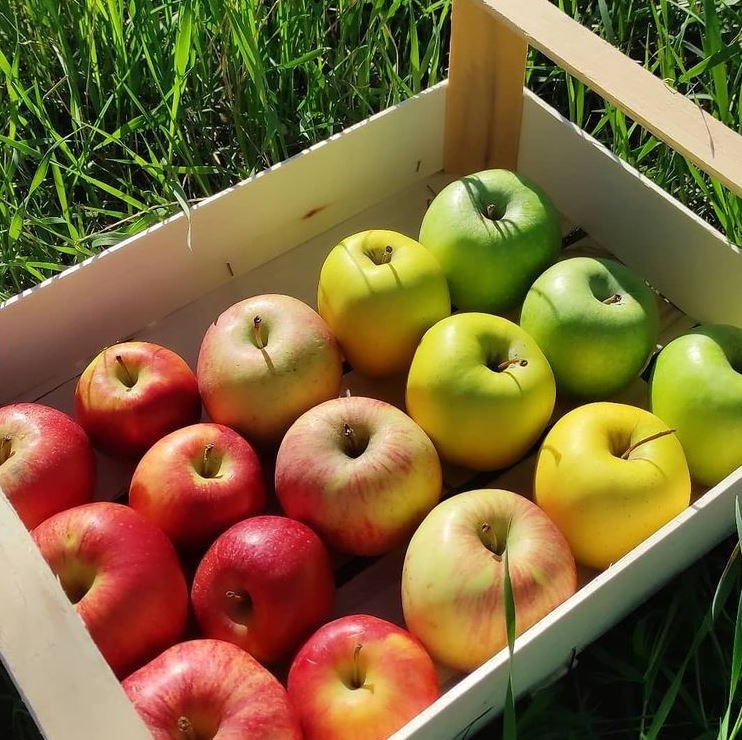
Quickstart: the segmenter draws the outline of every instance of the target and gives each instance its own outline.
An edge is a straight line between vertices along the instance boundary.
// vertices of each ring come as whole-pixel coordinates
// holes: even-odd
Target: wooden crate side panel
[[[570,220],[587,231],[591,238],[633,268],[684,312],[701,322],[724,322],[742,326],[742,300],[739,295],[742,282],[742,255],[737,248],[696,215],[532,94],[526,91],[518,169],[542,185],[552,197],[558,209]]]
[[[24,526],[0,490],[0,652],[1,657],[39,728],[47,740],[90,740],[99,738],[109,740],[151,740],[151,736],[131,704],[124,700],[118,681],[91,640],[85,627],[51,572]]]
[[[92,356],[108,343],[126,338],[192,300],[288,250],[385,197],[441,169],[442,158],[444,90],[442,84],[369,119],[287,161],[193,207],[189,221],[181,214],[138,235],[6,302],[0,309],[0,404],[20,396],[29,401],[68,377],[59,375],[74,367],[79,373]]]

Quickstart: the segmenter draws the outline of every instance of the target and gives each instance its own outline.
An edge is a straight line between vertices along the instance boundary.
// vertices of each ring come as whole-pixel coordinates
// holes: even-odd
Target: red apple
[[[327,543],[338,550],[357,555],[379,555],[402,543],[440,499],[442,488],[441,465],[435,448],[425,432],[405,413],[391,404],[367,397],[342,397],[325,402],[306,412],[289,429],[282,442],[276,459],[275,482],[276,493],[286,515],[306,523],[321,535]]]
[[[173,546],[164,533],[131,508],[111,502],[93,502],[55,514],[33,530],[32,536],[104,657],[117,675],[125,675],[180,639],[185,629],[188,606],[188,592],[185,578]]]
[[[27,528],[31,529],[55,513],[91,501],[94,495],[95,477],[95,461],[90,441],[81,426],[66,414],[54,408],[38,403],[15,403],[0,408],[0,487]]]
[[[506,490],[478,489],[454,495],[434,508],[412,536],[404,560],[401,589],[403,611],[407,628],[419,638],[434,659],[458,670],[471,671],[507,645],[507,627],[504,592],[506,551],[515,608],[516,633],[521,634],[576,591],[576,564],[566,540],[557,527],[541,509],[524,497]]]
[[[370,615],[352,615],[337,619],[319,628],[301,648],[291,664],[287,684],[289,697],[299,716],[305,740],[385,740],[439,697],[437,673],[432,660],[419,641],[407,631],[388,621]]]
[[[197,422],[201,415],[201,404],[195,375],[183,358],[170,349],[148,342],[133,341],[116,344],[100,352],[87,366],[78,381],[75,392],[75,414],[96,447],[110,456],[120,459],[137,459],[156,441],[175,429]]]
[[[225,426],[212,423],[198,423],[174,431],[159,440],[143,455],[134,472],[129,489],[129,504],[164,531],[180,551],[203,551],[219,534],[238,521],[262,512],[266,505],[266,488],[259,459],[253,447],[236,432]]]
[[[174,645],[124,680],[121,685],[156,740],[194,740],[205,738],[224,740],[303,740],[294,709],[289,702],[285,689],[273,675],[246,652],[228,642],[206,639],[197,639]]]
[[[329,555],[320,538],[306,525],[285,517],[262,515],[237,523],[217,538],[201,560],[195,575],[191,593],[195,615],[205,637],[229,641],[243,648],[262,663],[273,664],[285,659],[315,629],[329,618],[334,604],[334,576]]]
[[[232,427],[261,447],[276,448],[288,428],[298,416],[313,406],[339,394],[342,378],[342,359],[338,343],[321,317],[305,303],[288,295],[268,294],[252,297],[234,304],[223,312],[206,331],[200,349],[197,366],[198,384],[206,410],[213,421]]]

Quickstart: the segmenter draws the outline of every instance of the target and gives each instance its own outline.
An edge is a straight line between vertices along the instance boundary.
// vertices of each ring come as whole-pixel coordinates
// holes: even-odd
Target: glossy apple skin
[[[94,493],[96,471],[94,455],[89,438],[81,426],[65,413],[40,403],[15,403],[0,408],[0,486],[26,527],[32,529],[43,521],[57,512],[92,501]]]
[[[525,297],[519,323],[536,341],[551,365],[559,393],[583,400],[606,399],[619,393],[638,377],[655,348],[659,330],[659,317],[655,295],[639,276],[616,260],[587,257],[574,257],[557,263],[545,271],[534,283]],[[612,296],[621,296],[615,302]]]
[[[225,426],[212,423],[199,423],[176,430],[158,441],[144,454],[133,473],[129,491],[129,505],[162,529],[180,552],[202,552],[221,533],[240,520],[263,512],[266,507],[266,487],[260,461],[254,448],[235,431]]]
[[[275,492],[286,515],[308,524],[333,548],[349,554],[373,556],[387,552],[403,542],[441,497],[442,477],[440,462],[434,446],[423,430],[403,411],[383,401],[361,396],[332,399],[306,412],[289,429],[278,451],[275,472]],[[346,425],[352,429],[355,441],[351,442],[345,434]]]
[[[700,484],[709,487],[715,485],[742,464],[742,329],[731,325],[708,324],[698,327],[672,341],[660,351],[650,377],[649,396],[651,410],[669,426],[677,430],[677,436],[683,446],[692,478]]]
[[[283,516],[261,515],[237,523],[217,538],[207,551],[196,570],[191,593],[193,608],[202,633],[206,637],[232,642],[247,651],[263,664],[276,664],[286,659],[312,631],[329,618],[333,608],[335,591],[334,575],[328,551],[318,536],[306,525]]]
[[[668,429],[668,425],[646,410],[634,406],[603,401],[581,405],[564,415],[547,434],[538,453],[534,479],[534,500],[552,519],[565,535],[578,563],[597,569],[603,569],[620,558],[685,509],[690,503],[691,487],[687,463],[679,439],[672,434],[642,444],[630,453],[627,460],[620,457],[633,444],[654,434]]]
[[[32,535],[44,558],[54,572],[105,659],[119,677],[127,674],[182,637],[186,624],[188,604],[188,592],[185,578],[173,546],[163,532],[128,506],[107,502],[93,502],[58,513],[34,529]]]
[[[201,415],[201,404],[195,375],[183,358],[168,348],[149,342],[132,341],[115,344],[99,353],[88,365],[78,380],[75,391],[75,416],[89,435],[94,446],[110,456],[119,459],[136,460],[156,441],[175,429],[197,422]],[[126,366],[126,372],[117,360],[118,355]]]
[[[522,176],[506,170],[494,169],[471,174],[452,182],[442,189],[430,204],[423,218],[418,240],[434,254],[447,277],[453,305],[460,311],[494,313],[501,313],[512,309],[522,300],[530,286],[539,274],[557,259],[561,248],[561,229],[558,214],[545,192],[534,183]],[[495,222],[486,216],[486,210],[491,204],[500,216]]]
[[[504,586],[505,568],[502,548],[506,547],[516,615],[516,634],[521,634],[573,594],[576,589],[576,565],[565,538],[545,513],[525,497],[503,489],[473,489],[444,500],[428,515],[410,540],[404,560],[401,585],[402,605],[407,628],[419,638],[433,658],[459,671],[471,671],[507,645]]]
[[[338,343],[324,320],[308,305],[293,297],[277,294],[265,294],[243,300],[226,309],[207,330],[201,344],[197,365],[198,384],[205,407],[212,421],[234,428],[261,448],[276,448],[286,430],[304,411],[339,394],[342,378],[342,359]],[[260,349],[253,327],[254,317],[260,317]]]
[[[492,470],[507,467],[522,458],[537,441],[552,415],[556,397],[554,378],[549,364],[534,340],[516,324],[502,317],[479,313],[460,313],[442,320],[426,332],[415,354],[407,380],[406,393],[406,410],[431,438],[442,458],[448,462],[475,470]],[[501,371],[490,369],[514,357],[526,361],[527,365],[513,364]]]
[[[243,650],[227,642],[207,639],[195,639],[172,646],[123,681],[122,687],[156,740],[187,739],[189,730],[195,738],[209,737],[219,740],[302,740],[299,724],[284,688],[274,676]]]
[[[323,263],[319,277],[317,303],[319,313],[325,320],[339,341],[344,355],[355,371],[370,376],[387,376],[407,372],[416,347],[425,331],[439,320],[450,314],[450,297],[446,278],[435,257],[418,242],[403,234],[388,230],[368,230],[348,236],[332,249]],[[387,246],[392,248],[388,261],[381,263]]]
[[[407,631],[390,622],[371,615],[357,614],[339,618],[320,627],[304,644],[292,662],[287,681],[288,696],[298,712],[305,740],[385,740],[438,698],[439,692],[437,673],[432,660],[418,640]],[[354,687],[354,656],[360,644],[357,656],[361,687]]]

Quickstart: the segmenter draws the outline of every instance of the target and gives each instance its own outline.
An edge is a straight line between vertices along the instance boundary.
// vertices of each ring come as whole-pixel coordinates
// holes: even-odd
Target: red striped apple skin
[[[334,574],[329,553],[318,535],[306,525],[283,516],[259,515],[239,522],[218,537],[205,554],[196,571],[191,592],[191,599],[195,615],[204,637],[232,642],[247,651],[263,664],[277,664],[288,659],[312,631],[330,618],[334,604],[335,592]]]
[[[107,502],[93,502],[58,513],[34,529],[32,535],[43,556],[57,577],[103,656],[118,676],[123,676],[140,666],[159,652],[180,640],[185,629],[188,609],[188,592],[185,578],[173,545],[162,531],[128,506]]]
[[[419,641],[407,631],[389,621],[367,614],[356,614],[339,618],[324,625],[310,637],[294,658],[289,671],[287,686],[289,697],[299,716],[305,740],[385,740],[438,698],[440,693],[437,674],[433,661]]]
[[[122,687],[152,734],[154,740],[187,740],[191,738],[207,738],[217,740],[302,740],[299,724],[284,688],[274,676],[247,653],[233,644],[217,640],[195,639],[174,645],[124,680]]]
[[[82,426],[64,412],[39,403],[15,403],[0,408],[0,487],[28,529],[32,529],[53,514],[92,501],[96,474],[94,455],[90,441]]]
[[[524,496],[503,489],[477,489],[451,496],[431,511],[410,540],[403,565],[401,592],[404,617],[407,628],[420,639],[434,659],[459,671],[471,671],[507,645],[507,623],[505,613],[505,547],[515,607],[516,633],[521,634],[574,593],[577,585],[576,564],[566,539],[546,513]]]

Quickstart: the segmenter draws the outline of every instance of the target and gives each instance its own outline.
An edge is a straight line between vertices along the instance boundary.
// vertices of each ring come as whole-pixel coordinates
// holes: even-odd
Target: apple
[[[132,341],[115,344],[101,351],[87,366],[77,382],[74,399],[76,417],[88,434],[94,446],[113,458],[128,460],[138,459],[154,442],[175,429],[199,421],[201,414],[201,403],[194,373],[182,357],[170,349],[151,342]]]
[[[467,672],[476,668],[507,645],[507,629],[505,587],[505,552],[515,608],[515,633],[521,634],[573,594],[577,587],[576,564],[566,540],[546,513],[525,497],[506,489],[473,489],[457,494],[437,505],[420,525],[410,540],[404,559],[401,586],[403,612],[407,628],[418,637],[434,659],[454,669]]]
[[[658,355],[650,376],[649,387],[650,410],[675,430],[684,450],[691,476],[700,485],[710,487],[715,485],[742,464],[742,327],[719,324],[708,324],[696,327],[667,344]]]
[[[532,181],[517,173],[502,169],[492,169],[471,174],[451,182],[436,195],[424,214],[419,233],[419,241],[434,254],[447,277],[453,305],[460,311],[502,313],[514,308],[522,300],[531,284],[542,271],[556,260],[561,248],[561,230],[559,216],[546,193]]]
[[[626,266],[612,259],[587,257],[574,257],[557,263],[545,271],[530,288],[523,303],[519,323],[537,342],[551,365],[559,393],[583,400],[605,399],[618,393],[638,377],[654,350],[658,339],[659,319],[655,295],[642,279]]]
[[[238,521],[262,512],[266,506],[266,487],[259,458],[251,444],[229,427],[212,423],[197,423],[177,430],[159,440],[145,453],[134,470],[129,489],[129,505],[162,529],[180,552],[201,552],[220,534]]]
[[[96,471],[93,451],[88,436],[80,425],[64,412],[40,403],[30,402],[19,402],[0,407],[0,490],[4,493],[27,528],[32,529],[43,521],[57,512],[91,501],[94,494]]]
[[[632,405],[603,401],[581,405],[561,417],[546,436],[538,453],[534,478],[534,499],[563,532],[578,563],[596,569],[603,569],[619,559],[686,508],[690,503],[691,487],[687,463],[680,442],[664,422],[648,411]]]
[[[342,357],[337,341],[323,319],[308,305],[290,295],[266,294],[246,299],[230,306],[211,324],[203,337],[197,363],[197,379],[203,401],[211,420],[233,428],[262,448],[275,448],[290,425],[306,410],[339,394],[342,380]]]
[[[388,621],[371,615],[355,614],[339,618],[320,627],[301,648],[292,662],[287,679],[288,695],[298,714],[305,740],[385,740],[438,698],[439,692],[437,673],[433,662],[419,641],[407,631]]]
[[[322,266],[319,278],[317,303],[319,314],[323,317],[338,340],[345,357],[355,370],[368,376],[386,376],[407,372],[419,339],[428,328],[451,312],[450,297],[446,277],[436,259],[429,250],[413,239],[395,231],[374,229],[356,233],[345,238],[330,251]]]
[[[122,681],[122,687],[155,740],[214,738],[262,740],[302,740],[298,719],[284,688],[274,676],[247,653],[231,643],[208,639],[194,639],[172,646]]]
[[[504,468],[520,460],[537,441],[552,415],[556,397],[555,382],[550,366],[534,340],[518,325],[502,317],[481,313],[472,312],[456,314],[442,320],[426,332],[413,358],[406,385],[406,407],[409,414],[431,438],[442,458],[449,463],[480,471]]]
[[[128,506],[109,502],[92,502],[57,513],[32,530],[33,539],[90,633],[91,637],[110,666],[119,677],[127,674],[180,639],[185,629],[188,609],[188,591],[184,575],[172,544],[161,530]]]
[[[275,491],[283,510],[288,516],[306,523],[333,548],[346,553],[369,556],[382,554],[402,543],[440,498],[442,490],[441,465],[434,446],[423,430],[405,413],[389,403],[368,397],[352,396],[329,400],[304,413],[287,432],[278,451],[275,468]]]
[[[318,536],[308,526],[286,517],[271,515],[261,515],[238,522],[218,537],[204,555],[195,573],[191,595],[194,611],[203,636],[232,642],[245,650],[263,664],[276,664],[287,658],[313,630],[328,619],[333,609],[335,592],[334,575],[328,551]]]

